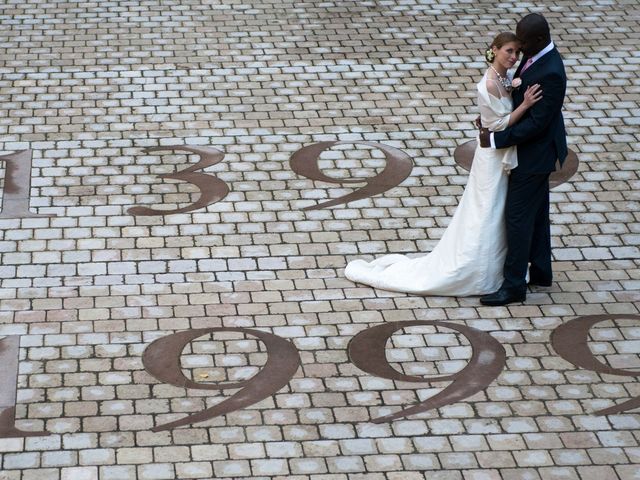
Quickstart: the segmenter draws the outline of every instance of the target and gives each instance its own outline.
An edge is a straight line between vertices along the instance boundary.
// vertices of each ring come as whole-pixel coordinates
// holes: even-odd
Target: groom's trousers
[[[549,208],[549,173],[537,174],[519,173],[517,168],[512,171],[510,177],[505,210],[507,237],[507,255],[505,260],[503,288],[524,293],[526,289],[526,273],[530,262],[529,278],[540,282],[551,282],[552,277]]]

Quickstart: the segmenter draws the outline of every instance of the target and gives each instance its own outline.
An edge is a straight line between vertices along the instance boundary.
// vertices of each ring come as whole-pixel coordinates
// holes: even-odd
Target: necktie
[[[528,69],[533,62],[533,58],[529,58],[525,63],[523,67],[520,72],[520,75],[522,75],[526,69]]]

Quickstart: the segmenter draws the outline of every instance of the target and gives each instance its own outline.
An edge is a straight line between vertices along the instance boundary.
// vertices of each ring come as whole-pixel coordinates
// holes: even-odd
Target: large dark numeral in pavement
[[[156,209],[140,206],[128,208],[128,213],[138,216],[165,215],[189,212],[207,207],[209,205],[219,201],[229,193],[229,188],[225,182],[209,174],[197,172],[218,163],[224,158],[224,153],[212,147],[180,146],[167,146],[165,147],[154,147],[145,149],[145,152],[149,152],[169,150],[185,151],[197,154],[201,158],[196,164],[175,173],[158,175],[162,178],[182,180],[196,186],[200,191],[200,197],[194,202],[184,207],[173,209]]]
[[[0,438],[44,436],[50,435],[50,433],[45,431],[27,431],[19,430],[15,425],[15,414],[18,370],[19,350],[19,336],[8,336],[0,340]]]
[[[576,152],[568,149],[568,154],[562,165],[556,164],[556,170],[552,172],[549,178],[549,187],[552,189],[570,180],[578,170],[579,162]],[[475,152],[477,147],[477,140],[470,140],[458,146],[454,151],[454,162],[467,171],[471,170]]]
[[[146,370],[159,381],[180,387],[205,390],[241,389],[226,400],[210,408],[178,420],[154,427],[153,431],[165,430],[206,420],[244,408],[269,397],[288,384],[300,365],[300,358],[296,347],[288,341],[274,334],[246,328],[204,328],[178,332],[156,340],[149,345],[143,354],[142,360]],[[233,383],[211,384],[194,382],[183,375],[180,365],[180,357],[187,344],[201,336],[216,332],[238,332],[256,337],[266,345],[267,360],[262,369],[253,377],[247,380]]]
[[[374,423],[385,422],[420,413],[457,402],[485,389],[498,377],[505,365],[506,353],[501,344],[488,333],[469,327],[448,322],[419,321],[392,322],[370,328],[356,335],[349,344],[348,352],[352,362],[360,369],[374,376],[399,381],[418,383],[425,383],[437,381],[453,381],[444,390],[418,404],[395,413],[374,419]],[[406,375],[399,372],[390,365],[386,357],[385,348],[388,339],[398,330],[413,326],[435,326],[452,329],[460,333],[468,339],[472,348],[472,356],[466,367],[455,374],[431,378],[426,378]]]
[[[409,176],[413,167],[413,162],[410,156],[397,148],[374,142],[360,141],[355,142],[341,141],[327,141],[310,145],[297,150],[290,159],[290,166],[294,172],[309,179],[337,184],[367,183],[364,187],[344,196],[312,206],[302,208],[305,210],[320,209],[370,197],[388,190],[397,186]],[[341,144],[358,144],[378,148],[384,153],[386,161],[385,168],[376,176],[364,179],[339,179],[327,176],[320,169],[318,163],[321,153],[333,146]]]
[[[598,323],[610,320],[640,320],[640,315],[627,314],[606,314],[578,317],[558,327],[552,332],[551,339],[552,346],[559,356],[578,367],[604,374],[636,377],[640,377],[640,372],[610,367],[598,360],[588,346],[588,337],[590,329]],[[596,415],[604,415],[620,413],[632,409],[640,407],[640,397],[634,397],[620,404],[597,411]]]
[[[0,206],[0,219],[8,218],[52,217],[56,214],[37,214],[30,211],[30,199],[31,175],[33,150],[23,150],[11,154],[0,156],[0,160],[5,163],[4,185],[2,198],[2,202]]]

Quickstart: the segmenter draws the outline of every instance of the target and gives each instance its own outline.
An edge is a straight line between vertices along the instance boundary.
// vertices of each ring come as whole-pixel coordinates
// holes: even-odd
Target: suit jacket
[[[519,122],[504,130],[494,133],[495,148],[504,148],[517,145],[518,161],[518,170],[522,173],[540,174],[554,172],[557,159],[562,164],[567,155],[566,135],[563,117],[561,111],[566,89],[566,76],[562,59],[558,51],[555,48],[534,62],[520,77],[520,71],[527,59],[523,58],[514,76],[521,78],[522,84],[511,93],[515,109],[523,102],[525,89],[531,85],[540,84],[543,98],[527,110]]]

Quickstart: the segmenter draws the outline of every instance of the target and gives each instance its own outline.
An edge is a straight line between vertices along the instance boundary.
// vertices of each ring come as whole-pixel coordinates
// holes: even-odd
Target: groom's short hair
[[[529,34],[537,37],[541,37],[546,43],[550,43],[551,39],[549,26],[547,21],[543,15],[536,13],[531,13],[522,18],[518,23],[519,28],[520,27]]]

